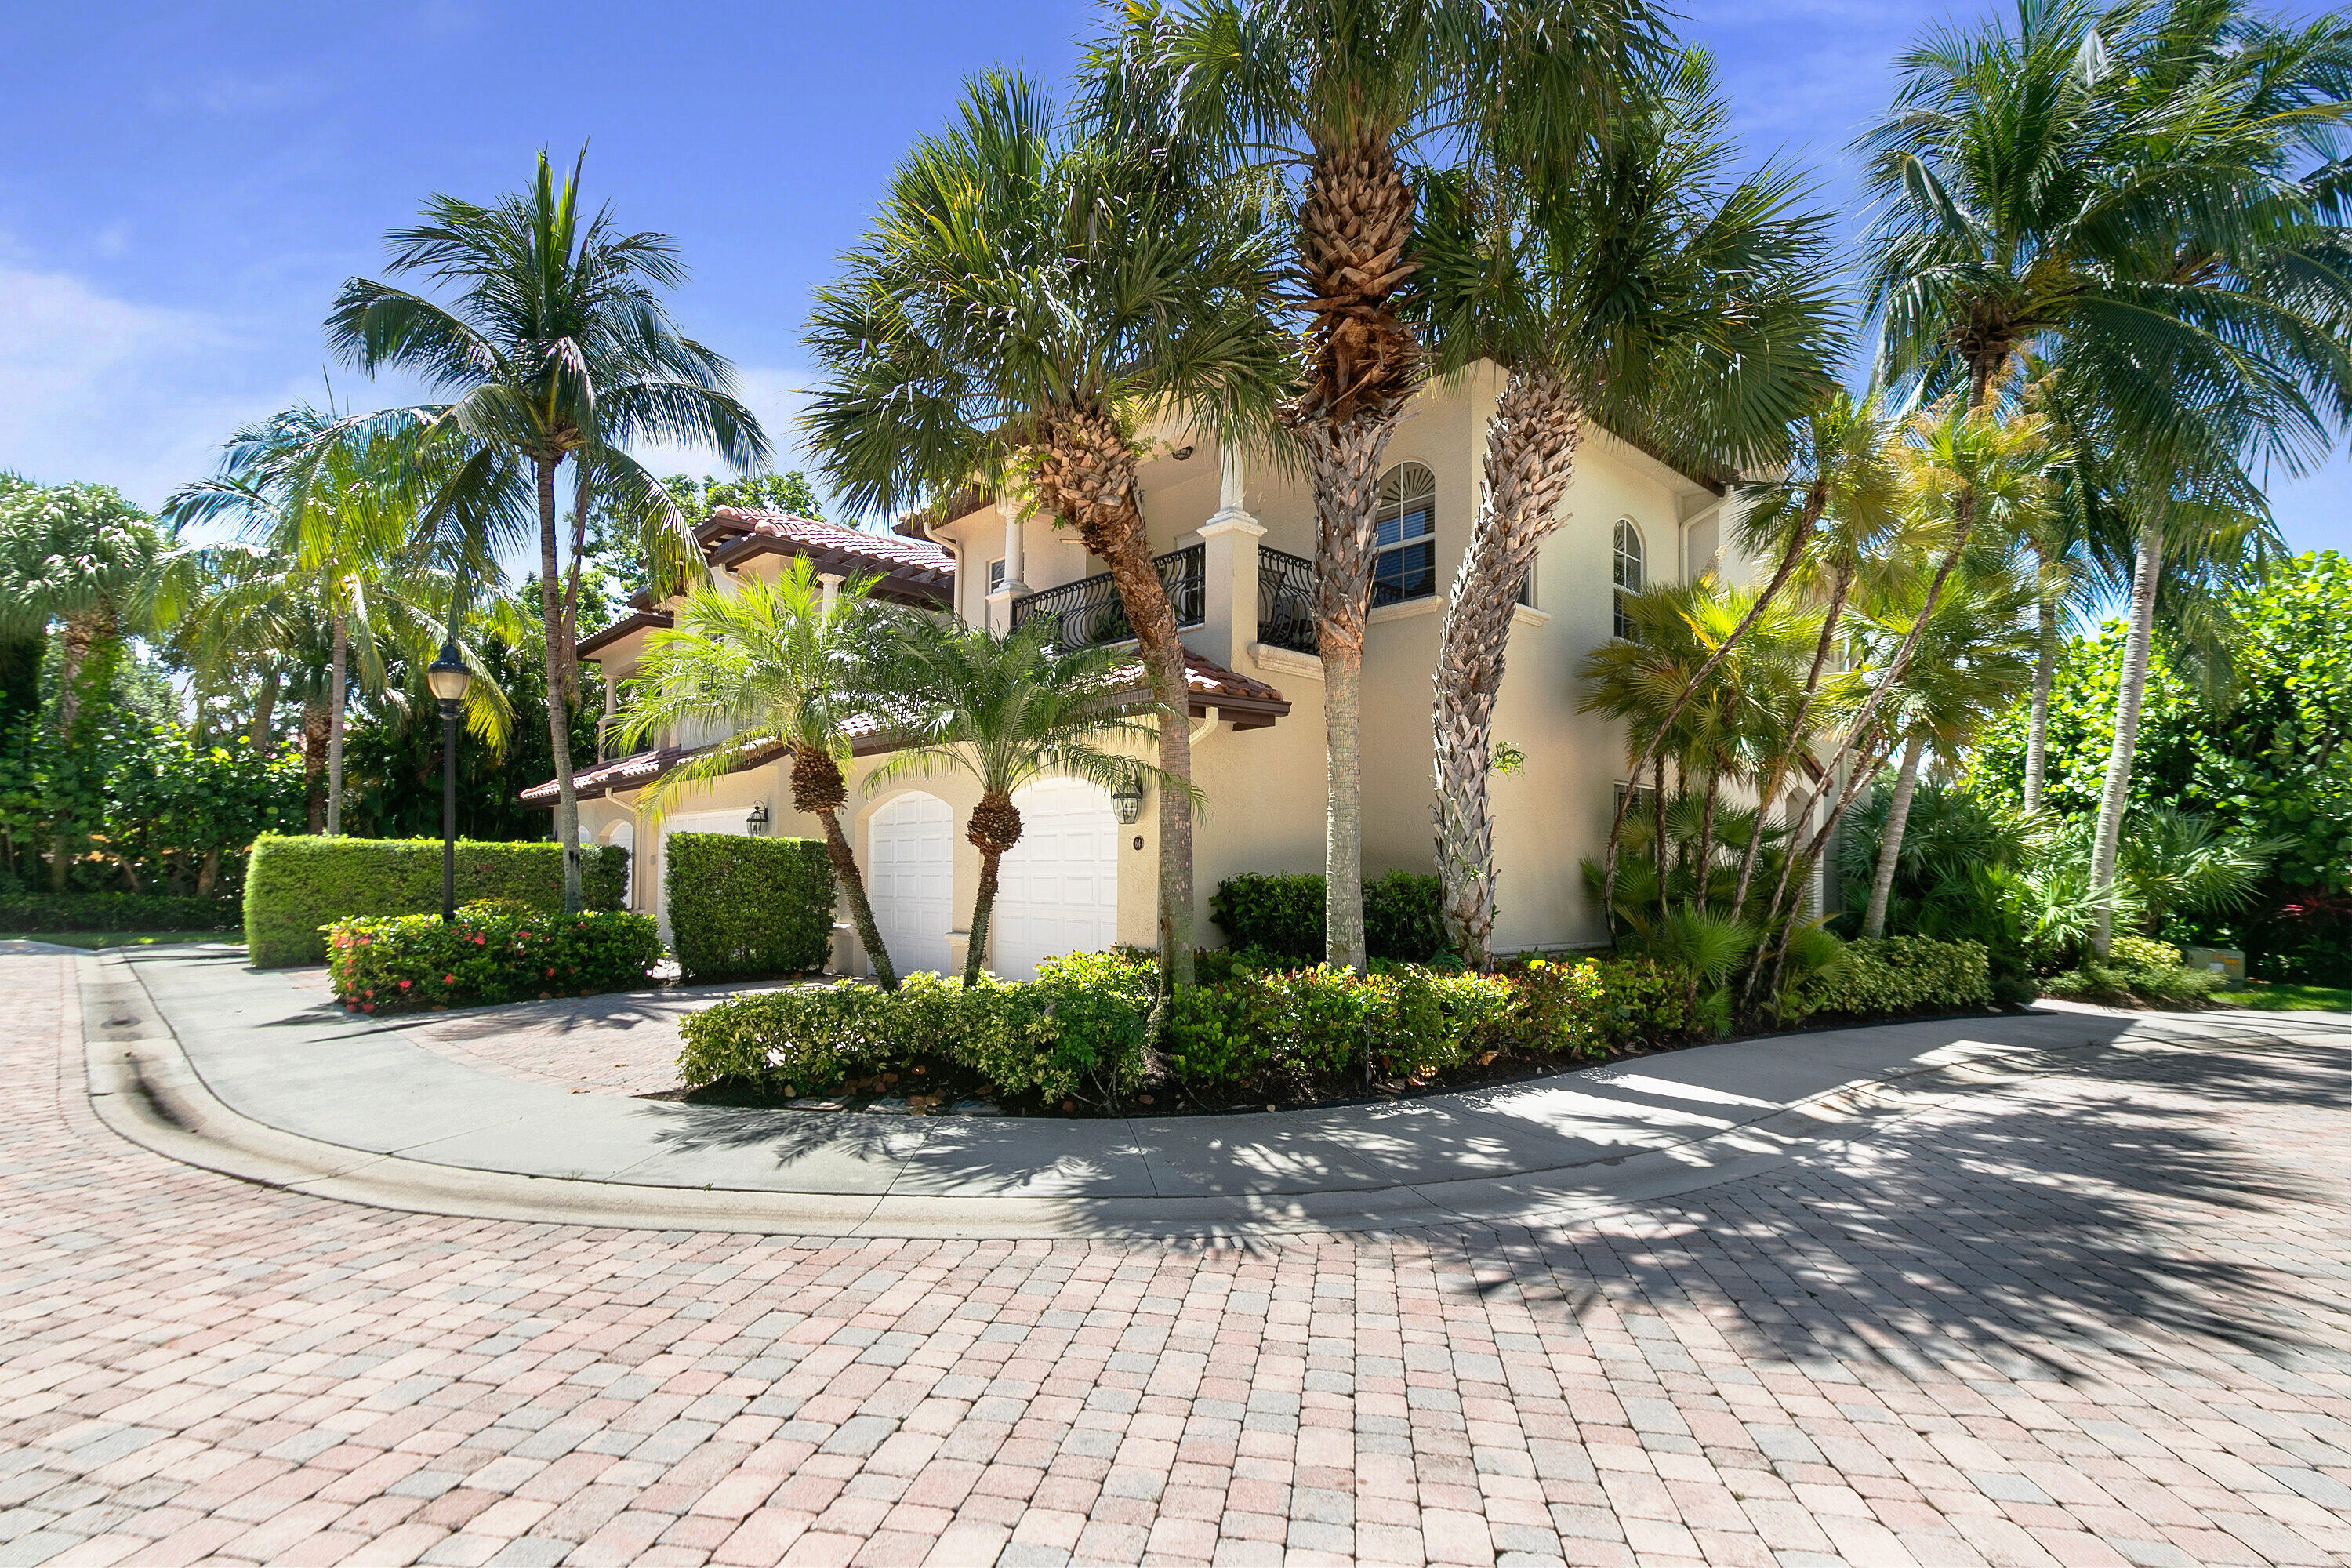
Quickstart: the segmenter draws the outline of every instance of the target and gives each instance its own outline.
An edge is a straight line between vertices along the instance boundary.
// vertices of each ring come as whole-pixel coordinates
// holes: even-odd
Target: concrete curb
[[[109,1035],[117,1014],[132,1020],[164,1017],[131,963],[104,953],[78,957],[88,1091],[98,1117],[123,1138],[175,1161],[261,1184],[373,1207],[438,1215],[603,1227],[907,1237],[1102,1237],[1127,1240],[1239,1239],[1257,1235],[1558,1225],[1616,1211],[1835,1153],[1910,1116],[2065,1066],[2062,1052],[2041,1046],[1987,1046],[1962,1060],[1848,1085],[1704,1139],[1570,1165],[1448,1182],[1307,1194],[1087,1198],[798,1193],[684,1187],[481,1170],[362,1151],[270,1127],[226,1105],[205,1083],[171,1032]],[[2235,1035],[2237,1043],[2289,1043],[2294,1036],[2271,1028]],[[2150,1048],[2197,1048],[2149,1030],[2130,1043]],[[2320,1038],[2352,1038],[2352,1032],[2319,1026]]]

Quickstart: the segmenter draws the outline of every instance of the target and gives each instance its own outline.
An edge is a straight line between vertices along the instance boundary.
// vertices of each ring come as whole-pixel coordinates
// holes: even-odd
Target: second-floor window
[[[1006,576],[1006,558],[999,557],[989,562],[987,568],[987,591],[991,595],[1002,591]]]
[[[1391,469],[1381,480],[1372,604],[1376,606],[1432,595],[1436,592],[1434,522],[1434,476],[1427,467],[1409,461]]]
[[[1640,532],[1630,519],[1619,519],[1614,527],[1613,634],[1620,638],[1633,640],[1636,630],[1625,609],[1628,599],[1645,591],[1644,549]]]

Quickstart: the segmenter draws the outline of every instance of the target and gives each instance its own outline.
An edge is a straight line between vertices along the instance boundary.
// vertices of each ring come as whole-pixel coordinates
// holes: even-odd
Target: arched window
[[[1632,641],[1635,629],[1626,612],[1627,598],[1645,591],[1644,551],[1640,532],[1630,519],[1619,519],[1614,527],[1613,632],[1616,637]]]
[[[1372,603],[1375,607],[1433,595],[1436,591],[1434,525],[1434,476],[1429,468],[1416,462],[1400,463],[1382,477],[1380,488]]]

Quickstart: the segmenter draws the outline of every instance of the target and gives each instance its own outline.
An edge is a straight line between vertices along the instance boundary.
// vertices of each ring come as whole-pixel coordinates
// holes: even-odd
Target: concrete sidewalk
[[[1951,1093],[2050,1067],[2087,1047],[2352,1038],[2352,1021],[2327,1015],[2210,1014],[2154,1018],[2088,1009],[1849,1029],[1706,1047],[1472,1091],[1283,1114],[1073,1121],[967,1116],[930,1118],[709,1107],[575,1091],[518,1079],[422,1047],[406,1029],[346,1015],[299,975],[248,969],[236,949],[112,952],[81,965],[94,1088],[111,1123],[276,1163],[236,1174],[399,1207],[599,1223],[704,1224],[733,1228],[1002,1235],[1386,1227],[1452,1217],[1560,1215],[1691,1189],[1853,1138]]]

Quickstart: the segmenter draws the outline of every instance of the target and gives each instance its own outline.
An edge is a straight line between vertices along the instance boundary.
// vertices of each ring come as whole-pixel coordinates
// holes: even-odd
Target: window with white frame
[[[987,591],[991,595],[1002,591],[1006,576],[1006,558],[999,557],[989,561],[987,567]]]
[[[1433,595],[1436,591],[1434,522],[1434,475],[1426,466],[1409,461],[1393,468],[1381,479],[1372,603],[1376,606]]]
[[[1634,626],[1625,609],[1628,598],[1645,591],[1644,545],[1638,529],[1630,519],[1622,518],[1615,523],[1613,584],[1613,635],[1631,641],[1634,636]]]

